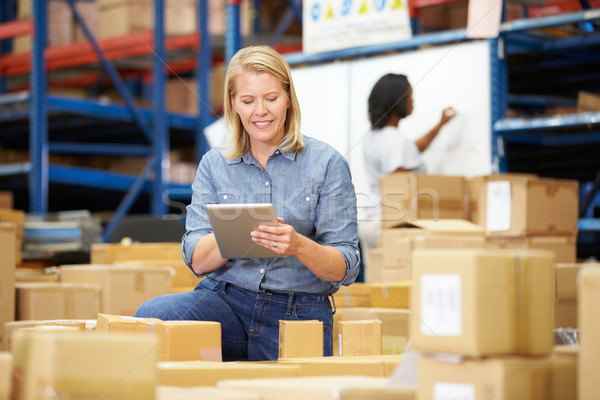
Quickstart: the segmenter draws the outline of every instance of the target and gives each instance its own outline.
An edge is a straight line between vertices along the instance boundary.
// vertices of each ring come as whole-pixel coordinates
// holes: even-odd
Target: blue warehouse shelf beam
[[[240,0],[227,0],[226,5],[226,23],[225,46],[225,59],[227,64],[237,51],[242,48],[243,45],[241,32],[240,13]]]
[[[31,170],[29,174],[29,180],[30,212],[35,214],[46,215],[48,207],[48,137],[46,91],[46,73],[44,53],[47,29],[47,1],[33,1],[33,16],[35,21],[32,54],[30,123],[30,148]]]
[[[532,130],[544,130],[553,128],[580,127],[584,127],[600,124],[600,112],[586,112],[588,113],[560,115],[527,119],[521,118],[506,118],[498,120],[495,124],[493,128],[499,132],[527,131]]]
[[[589,22],[600,19],[600,9],[591,9],[574,12],[558,14],[556,15],[538,18],[522,19],[501,23],[501,32],[515,32],[554,26],[568,24],[573,24],[583,22]]]
[[[95,143],[91,144],[83,143],[61,142],[53,142],[49,144],[49,151],[57,153],[96,155],[133,155],[143,157],[147,157],[152,155],[152,150],[149,146],[139,145],[112,144],[108,143],[107,144]]]
[[[540,135],[535,133],[521,132],[506,132],[502,135],[505,142],[529,144],[534,145],[553,147],[573,145],[579,145],[596,144],[600,143],[600,132],[581,133],[571,134],[548,134]]]
[[[490,44],[491,96],[491,140],[492,172],[495,173],[507,172],[508,168],[506,154],[506,148],[504,139],[496,128],[496,124],[506,113],[508,102],[507,94],[508,90],[508,76],[506,59],[503,51],[504,47],[502,37],[495,39],[490,39]]]
[[[169,150],[169,144],[168,127],[165,115],[165,78],[166,56],[164,41],[164,0],[154,0],[154,43],[153,66],[153,130],[154,136],[153,140],[154,158],[155,162],[152,201],[152,211],[155,216],[161,216],[165,214],[166,207],[162,200],[162,193],[164,189],[164,177],[168,167],[169,160],[168,156]]]
[[[199,163],[203,155],[210,149],[204,133],[205,128],[212,122],[212,99],[210,98],[211,88],[212,53],[211,42],[211,36],[208,28],[209,14],[208,0],[199,0],[197,6],[197,10],[200,39],[200,50],[197,54],[196,59],[196,77],[198,85],[197,104],[198,115],[196,128],[195,143],[195,152],[196,162]]]

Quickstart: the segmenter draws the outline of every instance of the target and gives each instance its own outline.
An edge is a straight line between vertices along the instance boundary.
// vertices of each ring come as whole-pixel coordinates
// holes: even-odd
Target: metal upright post
[[[168,128],[165,113],[165,70],[166,62],[164,40],[164,0],[155,0],[154,18],[155,22],[154,46],[153,69],[154,73],[153,96],[153,139],[154,157],[156,162],[152,197],[152,209],[154,215],[161,216],[165,214],[166,206],[162,199],[165,187],[165,173],[169,165],[169,145]]]
[[[212,110],[212,100],[210,95],[211,91],[211,75],[212,53],[211,38],[208,26],[209,15],[208,0],[199,0],[197,12],[198,16],[198,28],[200,36],[200,50],[196,56],[196,76],[198,91],[197,103],[198,115],[195,139],[195,146],[196,160],[198,163],[209,148],[207,141],[204,134],[204,130],[209,124],[211,120]]]
[[[31,169],[29,175],[29,193],[30,213],[45,215],[48,208],[48,133],[45,66],[44,53],[46,41],[46,25],[47,1],[32,1],[33,5],[34,31],[32,55],[31,80],[30,136],[29,141]]]
[[[242,46],[242,41],[240,25],[240,0],[227,0],[226,21],[225,49],[226,63],[228,64],[230,60]]]
[[[489,40],[490,48],[491,92],[491,133],[492,167],[492,173],[498,173],[507,172],[506,146],[502,135],[498,133],[495,127],[496,122],[506,115],[507,105],[507,93],[508,89],[507,80],[507,68],[504,49],[504,41],[501,36],[498,38]]]

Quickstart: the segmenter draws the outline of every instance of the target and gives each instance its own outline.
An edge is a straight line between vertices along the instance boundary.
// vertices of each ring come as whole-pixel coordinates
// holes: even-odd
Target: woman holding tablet
[[[324,355],[332,355],[332,330],[334,309],[329,298],[341,286],[353,283],[359,271],[359,259],[355,193],[347,160],[329,145],[300,134],[300,111],[289,67],[284,59],[269,46],[252,46],[239,50],[229,63],[225,83],[225,118],[232,135],[226,148],[209,150],[203,157],[194,180],[192,202],[187,208],[186,227],[187,231],[182,240],[182,251],[185,262],[199,276],[206,276],[193,292],[168,295],[149,300],[140,307],[136,316],[158,318],[164,320],[204,320],[221,322],[223,360],[273,360],[278,358],[279,320],[321,320],[324,328]],[[222,258],[205,209],[205,204],[272,203],[277,217],[279,224],[262,224],[249,234],[255,244],[271,250],[281,257],[267,258]]]

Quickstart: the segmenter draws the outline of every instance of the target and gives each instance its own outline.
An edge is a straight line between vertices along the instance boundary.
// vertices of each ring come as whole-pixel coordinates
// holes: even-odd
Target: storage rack
[[[599,143],[600,112],[547,117],[521,118],[508,118],[507,113],[508,107],[522,104],[546,107],[550,105],[573,104],[573,99],[510,94],[511,57],[526,49],[549,53],[585,47],[590,58],[600,45],[597,22],[600,18],[600,9],[592,9],[546,17],[526,19],[503,23],[499,38],[490,39],[490,48],[492,95],[492,146],[493,169],[497,172],[515,171],[511,159],[512,145],[525,143],[556,147],[574,143],[584,146]],[[62,112],[132,123],[134,119],[132,110],[126,107],[101,105],[88,101],[74,101],[52,96],[45,97],[43,75],[44,65],[42,60],[43,42],[34,40],[32,67],[32,96],[2,96],[0,104],[32,103],[29,110],[24,113],[33,115],[29,123],[31,134],[30,146],[32,157],[30,165],[20,164],[0,168],[0,174],[28,173],[30,178],[31,211],[44,214],[47,210],[47,181],[104,186],[128,191],[111,222],[112,226],[125,214],[137,195],[142,192],[152,192],[153,212],[158,215],[165,212],[160,197],[171,190],[176,198],[189,199],[190,188],[166,184],[160,178],[160,171],[153,183],[147,182],[147,176],[161,164],[152,160],[138,178],[47,166],[47,151],[93,151],[72,143],[48,143],[44,135],[47,130],[45,115]],[[207,0],[198,0],[198,13],[200,50],[196,52],[196,74],[199,84],[199,118],[164,113],[162,105],[164,94],[160,81],[164,74],[158,74],[154,82],[154,110],[139,110],[140,118],[148,122],[152,115],[160,137],[151,148],[137,144],[94,146],[95,153],[152,154],[156,159],[165,160],[169,136],[164,130],[179,129],[183,132],[193,132],[192,139],[196,147],[196,153],[200,158],[207,148],[203,130],[212,120],[209,107],[210,66],[213,55],[210,36],[206,29],[208,17]],[[391,44],[368,46],[310,55],[299,53],[289,53],[284,56],[291,65],[320,63],[346,58],[371,56],[387,52],[417,49],[421,46],[445,44],[469,40],[465,28],[447,31],[414,35],[411,39]],[[590,180],[586,178],[582,187],[583,206],[579,229],[584,232],[600,230],[600,221],[593,212],[600,202],[597,192],[600,179]],[[240,0],[227,0],[227,24],[224,53],[227,61],[242,45],[240,26]],[[540,30],[564,25],[577,25],[585,27],[569,37],[536,36]],[[281,34],[294,16],[301,20],[300,0],[287,0],[290,10],[278,28],[276,36]],[[0,30],[0,40],[32,27],[31,22],[5,24]],[[156,0],[155,7],[157,24],[154,31],[155,44],[162,35],[161,11],[165,0]],[[34,21],[43,21],[44,7],[34,2]],[[18,119],[20,113],[11,111],[8,116],[0,113],[0,122]],[[40,38],[46,28],[41,24],[35,22],[35,37]],[[447,1],[415,2],[416,7]],[[165,52],[162,39],[156,49],[160,52]],[[0,75],[0,93],[5,86]],[[417,29],[417,20],[413,18],[413,31]],[[155,76],[160,63],[154,62]],[[592,165],[589,170],[597,173],[598,168]],[[579,131],[565,133],[565,129],[575,129]],[[413,8],[410,16],[415,17]]]

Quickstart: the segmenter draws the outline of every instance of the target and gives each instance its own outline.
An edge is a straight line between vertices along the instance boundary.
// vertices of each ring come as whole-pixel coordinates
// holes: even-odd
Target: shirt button
[[[359,255],[359,251],[357,250],[354,252],[358,255]]]
[[[226,199],[224,200],[228,199],[228,195],[223,195],[223,199]]]
[[[307,196],[306,199],[306,201],[310,201],[310,197]]]
[[[262,274],[266,271],[264,269],[260,269],[259,273],[260,272]]]
[[[279,154],[280,152],[278,149],[276,152],[275,150],[275,154]]]
[[[266,186],[269,186],[269,182],[267,180],[265,183]]]

